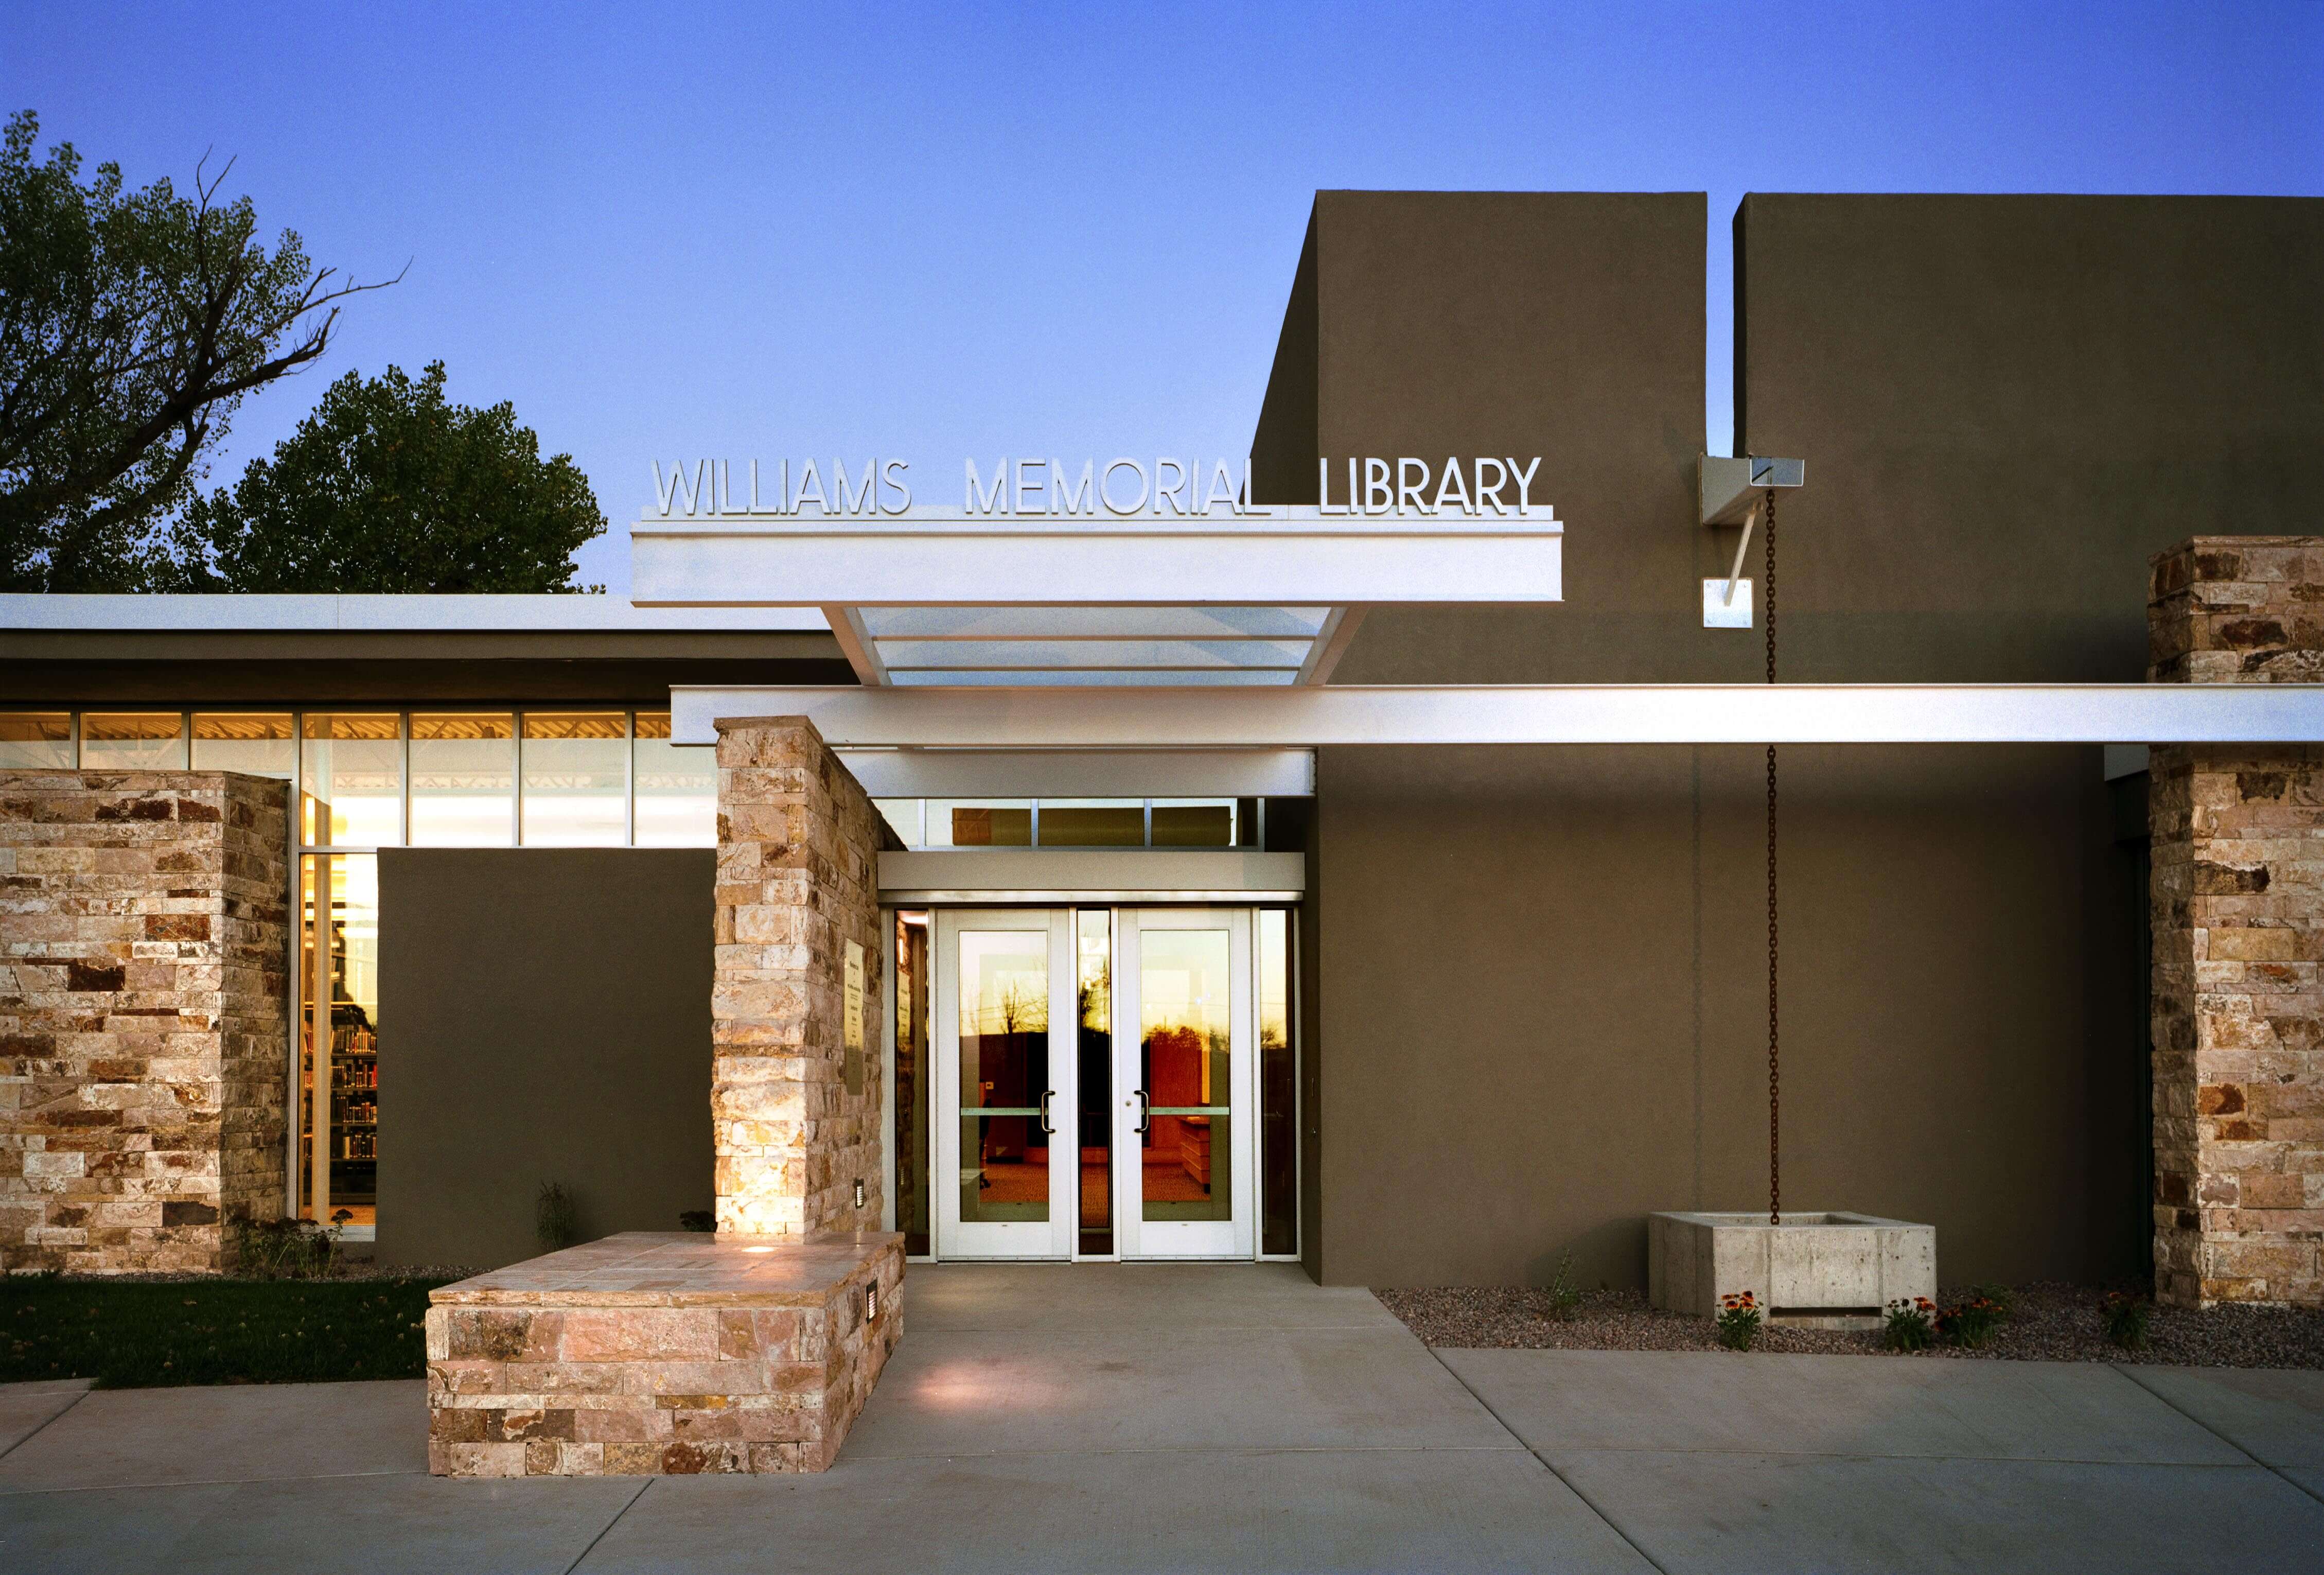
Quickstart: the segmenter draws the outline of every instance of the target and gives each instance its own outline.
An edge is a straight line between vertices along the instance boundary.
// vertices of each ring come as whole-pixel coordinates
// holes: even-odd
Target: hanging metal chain
[[[1767,823],[1767,900],[1769,1171],[1769,1218],[1771,1227],[1780,1225],[1780,1116],[1778,1006],[1777,755],[1775,745],[1766,746]],[[1766,495],[1764,594],[1767,683],[1776,682],[1775,493],[1770,488]]]

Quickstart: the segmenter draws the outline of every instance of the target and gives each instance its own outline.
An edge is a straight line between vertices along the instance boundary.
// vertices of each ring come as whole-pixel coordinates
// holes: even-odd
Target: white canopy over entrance
[[[914,510],[900,515],[646,517],[632,527],[633,601],[642,607],[820,607],[866,686],[1116,686],[1280,687],[1323,683],[1369,607],[1554,602],[1561,598],[1563,525],[1544,505],[1525,514],[1351,515],[1288,505],[1262,513],[1180,517],[1056,516]]]
[[[911,510],[900,514],[647,516],[633,528],[633,600],[641,607],[820,608],[858,672],[858,686],[672,690],[674,738],[709,744],[720,717],[806,714],[837,748],[904,751],[1277,751],[1352,744],[2023,743],[2324,742],[2324,686],[2165,684],[1345,686],[1324,683],[1367,608],[1379,606],[1512,605],[1561,600],[1563,524],[1545,505],[1526,514],[1350,514],[1302,506],[1213,515],[1076,515]],[[899,783],[929,774],[907,758],[887,767]]]

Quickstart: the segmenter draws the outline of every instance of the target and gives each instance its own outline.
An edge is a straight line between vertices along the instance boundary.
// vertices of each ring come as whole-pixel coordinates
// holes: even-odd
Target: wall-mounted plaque
[[[863,1002],[865,980],[864,950],[860,943],[850,939],[844,944],[843,1079],[847,1093],[862,1094],[863,1087]]]

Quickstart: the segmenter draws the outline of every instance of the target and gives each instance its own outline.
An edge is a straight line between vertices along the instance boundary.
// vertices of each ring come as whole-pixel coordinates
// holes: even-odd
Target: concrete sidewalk
[[[1727,1354],[1427,1351],[1366,1292],[1317,1290],[1289,1266],[914,1266],[908,1279],[906,1338],[835,1468],[823,1477],[446,1482],[425,1476],[423,1394],[418,1383],[86,1393],[78,1385],[0,1388],[0,1569],[117,1571],[356,1568],[381,1575],[404,1570],[2230,1570],[2324,1565],[2324,1375]]]

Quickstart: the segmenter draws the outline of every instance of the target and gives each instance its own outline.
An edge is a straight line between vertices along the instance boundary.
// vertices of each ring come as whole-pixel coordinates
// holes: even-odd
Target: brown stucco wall
[[[1540,1283],[1569,1247],[1585,1283],[1642,1283],[1645,1213],[1659,1209],[1764,1209],[1766,1199],[1765,805],[1761,755],[1751,748],[1332,750],[1319,766],[1320,885],[1321,1274],[1333,1283]],[[1848,1208],[1937,1224],[1946,1278],[2099,1277],[2120,1273],[2138,1246],[2132,1108],[2141,1097],[2132,996],[2086,977],[2083,955],[2112,947],[2132,957],[2126,880],[2089,846],[2110,834],[2104,785],[2078,751],[1931,747],[1785,750],[1783,1194],[1786,1209]]]
[[[1543,457],[1534,494],[1566,521],[1563,605],[1533,608],[1374,610],[1335,675],[1341,682],[1640,681],[1747,677],[1751,666],[1737,642],[1699,642],[1699,572],[1710,573],[1716,551],[1689,526],[1703,423],[1706,199],[1700,194],[1322,192],[1316,195],[1306,248],[1293,278],[1284,337],[1253,444],[1256,486],[1271,501],[1314,502],[1317,457],[1418,455],[1437,468],[1449,454]]]
[[[560,1181],[574,1197],[586,1239],[627,1230],[677,1230],[680,1212],[711,1209],[709,1019],[715,856],[709,849],[385,849],[380,855],[381,1100],[377,1254],[382,1262],[493,1267],[536,1255],[535,1197],[542,1181]]]
[[[287,801],[282,783],[235,773],[0,771],[0,1269],[97,1274],[232,1267],[236,1219],[272,1220],[282,1214],[287,1024]]]
[[[1781,623],[1790,677],[1860,681],[2140,681],[2146,662],[2146,577],[2149,557],[2190,534],[2265,534],[2308,528],[2324,513],[2324,199],[2251,198],[1751,195],[1736,213],[1739,450],[1806,458],[1809,485],[1782,502]]]
[[[2323,502],[2324,345],[2324,202],[2274,200],[1751,198],[1738,223],[1739,403],[1748,450],[1806,457],[1811,486],[1782,500],[1783,675],[1788,680],[2137,679],[2144,663],[2144,559],[2199,521],[2259,533],[2317,517]],[[1316,950],[1313,1267],[1330,1282],[1537,1279],[1569,1244],[1594,1276],[1637,1283],[1646,1209],[1765,1206],[1764,810],[1755,751],[1324,750],[1309,936]],[[1880,1210],[1937,1222],[1945,1278],[2120,1275],[2144,1270],[2145,1054],[2136,858],[2089,749],[1784,751],[1785,1204]],[[1724,570],[1735,537],[1695,523],[1693,458],[1702,446],[1702,199],[1696,196],[1321,193],[1291,297],[1314,296],[1314,354],[1280,357],[1256,443],[1261,481],[1313,475],[1314,454],[1544,453],[1544,496],[1565,522],[1565,602],[1540,609],[1373,614],[1335,676],[1342,682],[1752,681],[1764,659],[1759,635],[1700,628],[1699,579]]]

